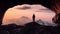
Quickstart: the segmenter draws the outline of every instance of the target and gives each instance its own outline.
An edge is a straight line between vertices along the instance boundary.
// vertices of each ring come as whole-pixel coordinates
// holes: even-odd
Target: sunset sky
[[[5,14],[3,20],[3,25],[8,24],[14,23],[18,25],[22,25],[32,21],[32,16],[34,13],[36,17],[36,21],[40,19],[44,21],[48,21],[46,22],[52,23],[52,19],[55,15],[55,13],[51,10],[50,10],[47,8],[41,5],[37,4],[30,5],[28,4],[23,4],[21,5],[17,5],[13,7],[8,9]]]

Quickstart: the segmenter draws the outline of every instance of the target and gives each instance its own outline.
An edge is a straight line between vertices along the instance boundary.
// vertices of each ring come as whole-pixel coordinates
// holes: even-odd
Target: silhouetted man
[[[35,14],[33,14],[32,19],[33,17],[33,22],[35,22]]]

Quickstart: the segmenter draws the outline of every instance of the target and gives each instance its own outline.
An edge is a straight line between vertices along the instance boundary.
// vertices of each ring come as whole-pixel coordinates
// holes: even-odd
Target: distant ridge
[[[42,21],[40,18],[39,20],[35,21],[41,25],[50,26],[57,26],[57,24],[53,23],[48,23],[50,22]]]

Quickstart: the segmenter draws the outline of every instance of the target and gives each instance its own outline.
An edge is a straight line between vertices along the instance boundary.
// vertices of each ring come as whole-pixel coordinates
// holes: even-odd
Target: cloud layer
[[[51,21],[52,23],[52,19],[55,14],[52,10],[50,10],[47,8],[41,5],[37,4],[32,5],[26,4],[22,4],[24,5],[18,5],[8,9],[5,14],[3,20],[3,24],[9,24],[13,23],[20,24],[21,25],[32,21],[32,14],[34,13],[36,16],[36,21],[40,19],[44,21],[46,21],[50,23]],[[24,16],[24,18],[20,18],[23,17]],[[28,19],[25,18],[28,17]],[[25,20],[26,19],[26,21],[22,21]]]

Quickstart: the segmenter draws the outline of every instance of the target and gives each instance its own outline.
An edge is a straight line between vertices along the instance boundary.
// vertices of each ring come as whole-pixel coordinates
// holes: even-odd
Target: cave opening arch
[[[20,0],[22,1],[16,0],[17,1],[10,0],[12,1],[0,1],[1,3],[0,4],[3,4],[1,5],[0,5],[1,9],[0,7],[0,26],[2,23],[2,21],[5,13],[7,9],[17,5],[26,4],[40,4],[50,9],[52,9],[51,6],[53,5],[53,1],[52,0],[48,0],[44,1],[46,0],[42,0],[38,1],[40,0],[35,1],[29,0],[31,1],[25,1],[27,0],[24,1]]]

